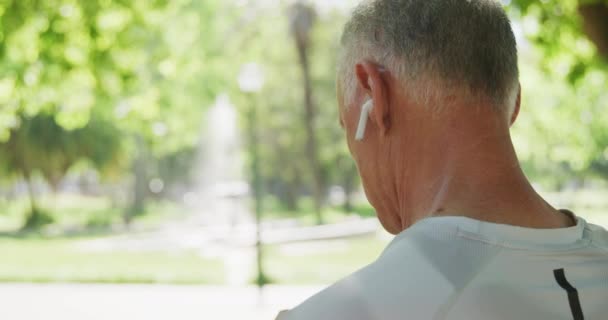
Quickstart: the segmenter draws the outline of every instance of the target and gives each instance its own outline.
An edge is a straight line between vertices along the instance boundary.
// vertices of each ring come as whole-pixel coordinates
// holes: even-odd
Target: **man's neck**
[[[429,154],[430,158],[425,160],[426,168],[415,175],[420,183],[410,184],[413,188],[405,188],[407,194],[402,196],[400,207],[402,226],[404,230],[420,219],[431,216],[464,216],[483,221],[540,229],[568,227],[573,223],[569,218],[552,207],[535,191],[520,168],[506,125],[491,124],[484,126],[466,126],[456,133],[437,136],[436,145],[440,146],[434,154]],[[416,199],[416,204],[407,202]]]

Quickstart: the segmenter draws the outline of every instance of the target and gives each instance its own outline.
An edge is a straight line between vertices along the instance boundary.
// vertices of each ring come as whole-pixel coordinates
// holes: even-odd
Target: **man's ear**
[[[515,106],[512,114],[510,120],[510,126],[512,126],[515,122],[517,119],[520,112],[521,104],[521,85],[519,85],[517,97]]]
[[[389,100],[389,88],[385,79],[386,75],[380,70],[383,68],[369,61],[363,61],[355,65],[355,72],[360,89],[373,100],[373,108],[370,114],[370,118],[380,131],[383,136],[388,132],[390,125]]]

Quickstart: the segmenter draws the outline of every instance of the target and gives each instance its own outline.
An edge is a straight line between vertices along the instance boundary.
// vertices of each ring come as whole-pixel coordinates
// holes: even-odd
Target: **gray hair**
[[[514,105],[519,85],[516,41],[508,18],[500,3],[492,0],[373,0],[363,2],[354,11],[350,20],[345,26],[342,38],[342,51],[339,68],[339,80],[342,85],[345,101],[352,99],[357,84],[353,65],[362,59],[369,59],[383,66],[395,75],[401,83],[412,89],[416,97],[425,103],[436,97],[466,91],[469,98],[489,98],[496,109],[508,109]]]

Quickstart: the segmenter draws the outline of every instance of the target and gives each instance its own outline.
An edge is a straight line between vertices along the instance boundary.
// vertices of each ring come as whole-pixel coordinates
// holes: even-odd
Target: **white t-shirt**
[[[577,226],[561,229],[531,229],[483,222],[463,217],[434,217],[422,220],[397,236],[375,262],[312,297],[296,308],[280,315],[279,320],[410,320],[442,319],[543,320],[572,319],[608,320],[608,232],[577,217]]]

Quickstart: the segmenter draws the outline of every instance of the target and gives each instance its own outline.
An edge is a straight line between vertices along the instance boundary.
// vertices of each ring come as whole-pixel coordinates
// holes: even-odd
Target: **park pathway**
[[[83,248],[89,250],[111,251],[116,250],[141,251],[152,250],[166,250],[171,251],[175,250],[208,248],[212,246],[252,248],[256,242],[256,224],[242,224],[234,227],[228,225],[202,226],[181,221],[179,222],[165,225],[155,230],[137,231],[97,239],[84,242]],[[292,220],[288,220],[268,222],[263,224],[262,242],[266,244],[279,244],[320,240],[340,239],[365,236],[374,234],[380,230],[379,221],[375,218],[360,219],[356,218],[337,223],[318,226],[301,226]]]
[[[0,320],[83,320],[135,320],[139,319],[152,320],[238,320],[273,320],[279,310],[292,307],[321,289],[321,286],[296,287],[280,286],[268,286],[261,293],[254,287],[217,287],[195,286],[139,285],[77,285],[51,284],[47,285],[27,284],[1,284],[0,289]]]

